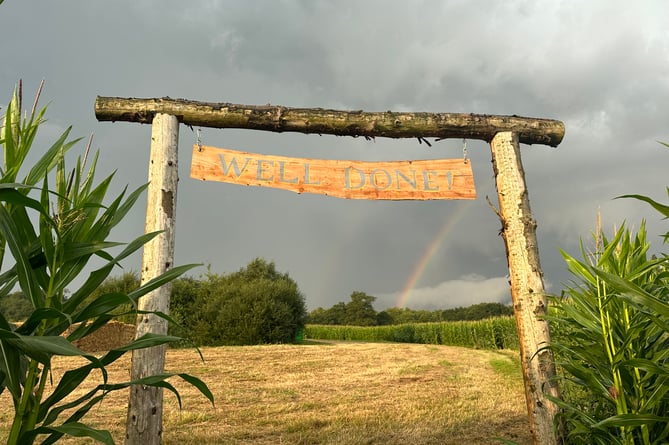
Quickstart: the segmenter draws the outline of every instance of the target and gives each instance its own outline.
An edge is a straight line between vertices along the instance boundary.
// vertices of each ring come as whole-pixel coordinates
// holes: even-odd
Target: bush
[[[294,280],[286,273],[278,273],[273,262],[268,262],[263,259],[255,259],[238,272],[227,275],[208,273],[198,284],[194,281],[183,282],[176,289],[173,314],[185,329],[185,333],[198,345],[240,345],[282,343],[293,343],[304,327],[306,316],[306,308],[304,298]]]
[[[183,339],[180,341],[172,344],[170,346],[183,347],[192,345],[192,328],[198,319],[199,311],[195,305],[195,301],[199,293],[203,282],[191,277],[184,277],[173,281],[170,300],[170,315],[174,321],[168,328],[169,334]]]
[[[20,291],[18,292],[14,292],[0,299],[0,314],[10,321],[16,322],[25,320],[31,313],[33,309],[27,297]]]

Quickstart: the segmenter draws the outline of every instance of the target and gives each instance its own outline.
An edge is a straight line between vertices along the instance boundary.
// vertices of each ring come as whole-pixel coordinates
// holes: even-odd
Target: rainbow
[[[430,261],[438,251],[447,236],[471,206],[464,202],[460,202],[458,207],[443,225],[437,234],[428,245],[420,260],[409,277],[396,302],[395,307],[401,308],[405,306],[411,294],[413,289],[423,274]]]

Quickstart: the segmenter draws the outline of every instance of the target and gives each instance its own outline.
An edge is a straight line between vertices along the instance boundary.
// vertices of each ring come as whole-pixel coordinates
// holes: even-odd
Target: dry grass
[[[165,393],[164,444],[456,444],[492,444],[497,436],[513,440],[521,444],[531,443],[516,352],[473,350],[454,347],[414,344],[324,343],[311,345],[288,345],[204,348],[204,363],[193,350],[169,350],[167,357],[168,369],[197,375],[206,381],[216,397],[216,407],[212,407],[203,397],[179,381],[174,381],[183,395],[183,410],[179,410],[174,395]],[[127,395],[125,391],[111,396],[90,413],[89,423],[111,430],[118,444],[123,442]],[[0,442],[6,437],[11,415],[11,402],[6,393],[0,399]],[[122,381],[128,378],[129,358],[110,369],[110,381]],[[75,363],[69,358],[55,360],[55,377]],[[64,443],[88,443],[78,438]]]

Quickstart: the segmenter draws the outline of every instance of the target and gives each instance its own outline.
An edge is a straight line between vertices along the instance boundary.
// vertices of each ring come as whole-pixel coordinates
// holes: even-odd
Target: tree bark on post
[[[530,425],[535,444],[546,445],[556,445],[560,439],[556,433],[553,421],[558,411],[558,407],[544,396],[545,393],[559,398],[559,391],[555,381],[555,368],[552,353],[544,348],[550,341],[549,323],[543,318],[547,311],[547,302],[544,290],[543,275],[540,265],[536,234],[536,223],[531,214],[528,192],[525,183],[524,172],[521,161],[518,136],[511,132],[499,132],[490,143],[500,208],[499,213],[502,224],[502,235],[505,241],[510,277],[511,292],[520,345],[521,363],[525,386],[525,393]]]
[[[458,113],[398,112],[389,111],[375,112],[334,110],[319,108],[294,108],[277,105],[250,105],[223,103],[200,102],[182,99],[156,98],[151,99],[106,97],[97,96],[95,106],[95,113],[98,121],[124,121],[150,124],[155,113],[164,113],[176,116],[181,124],[214,128],[236,128],[277,132],[297,132],[305,134],[330,134],[339,136],[405,138],[461,138],[491,141],[496,133],[510,131],[517,133],[521,143],[557,146],[564,136],[565,128],[562,122],[555,120],[503,115],[490,115]]]
[[[141,280],[142,284],[165,272],[173,266],[175,231],[176,199],[178,176],[178,136],[179,124],[176,117],[160,113],[155,115],[152,125],[149,171],[149,180],[145,232],[164,231],[145,245],[142,262]],[[161,443],[162,435],[163,394],[161,388],[134,384],[130,389],[126,428],[126,445],[157,445]],[[163,373],[165,361],[165,345],[146,349],[134,350],[132,354],[131,376],[133,380],[140,378]],[[138,305],[139,310],[156,311],[168,313],[171,287],[169,283],[140,298]],[[140,314],[137,319],[136,338],[148,333],[167,334],[167,321],[154,315]]]

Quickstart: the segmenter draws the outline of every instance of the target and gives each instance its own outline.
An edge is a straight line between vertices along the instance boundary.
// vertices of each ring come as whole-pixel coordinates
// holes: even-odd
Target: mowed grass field
[[[182,393],[183,407],[180,411],[176,399],[169,391],[165,393],[163,444],[381,444],[385,445],[414,444],[495,444],[498,436],[522,444],[531,443],[517,351],[487,351],[445,346],[411,344],[318,342],[314,344],[203,348],[204,363],[192,349],[167,350],[167,371],[189,372],[205,380],[217,399],[213,408],[204,397],[178,380],[172,380]],[[127,391],[112,394],[89,413],[88,423],[111,431],[117,443],[123,443],[127,398]],[[11,400],[5,391],[0,397],[0,442],[5,442],[12,414]],[[109,369],[111,383],[128,380],[129,357]],[[57,358],[54,362],[54,376],[77,363],[77,359]],[[89,379],[87,389],[98,384],[101,377],[97,374]],[[62,443],[93,443],[84,439],[67,439]]]

